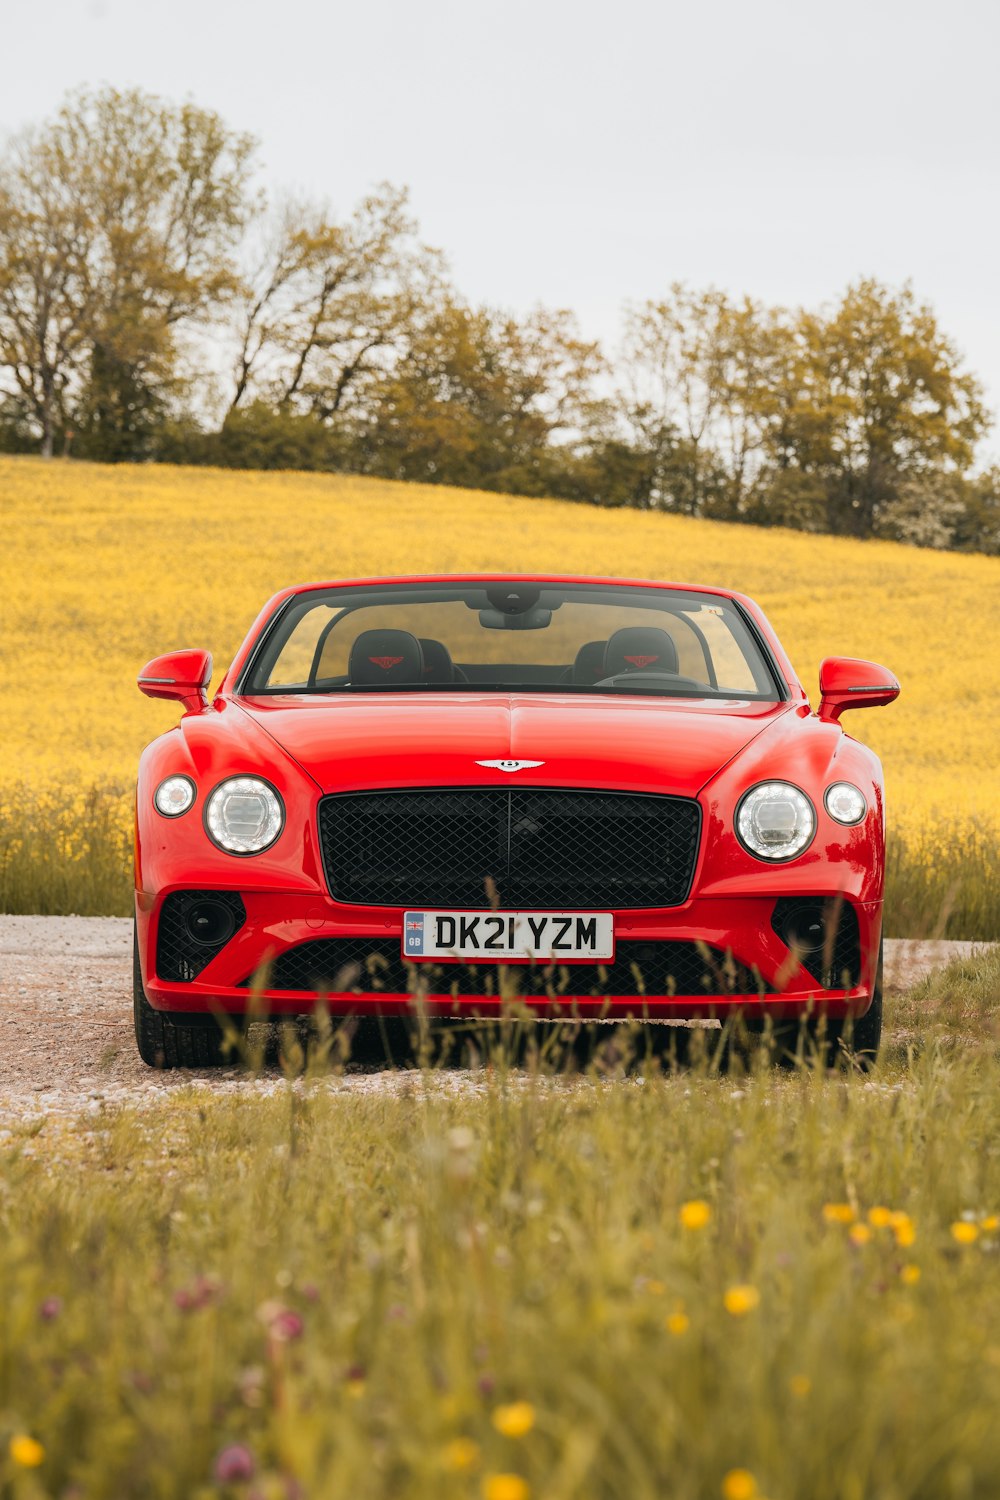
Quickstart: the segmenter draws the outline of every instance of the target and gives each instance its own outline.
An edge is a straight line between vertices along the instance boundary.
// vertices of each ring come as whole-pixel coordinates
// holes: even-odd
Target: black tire
[[[145,995],[141,975],[137,937],[134,930],[133,953],[133,1002],[136,1043],[142,1061],[152,1068],[203,1068],[220,1066],[228,1060],[223,1051],[223,1036],[213,1016],[199,1016],[188,1025],[152,1008]]]
[[[822,1015],[777,1021],[770,1029],[771,1056],[779,1065],[789,1067],[812,1062],[819,1056],[828,1067],[853,1067],[866,1071],[875,1065],[880,1045],[883,1017],[883,952],[880,944],[874,995],[868,1011],[862,1017],[841,1019]]]
[[[827,1023],[827,1038],[831,1048],[831,1063],[836,1064],[837,1060],[868,1070],[873,1067],[877,1059],[881,1038],[883,1019],[883,947],[880,941],[880,946],[873,1000],[864,1016]]]

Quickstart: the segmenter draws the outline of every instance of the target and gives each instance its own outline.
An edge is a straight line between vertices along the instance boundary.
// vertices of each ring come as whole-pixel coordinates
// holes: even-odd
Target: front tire
[[[223,1037],[213,1016],[197,1017],[193,1024],[180,1023],[153,1008],[146,998],[142,981],[137,935],[134,928],[133,953],[133,1003],[136,1043],[142,1061],[150,1067],[161,1069],[180,1067],[201,1068],[221,1066],[226,1060],[223,1050]]]

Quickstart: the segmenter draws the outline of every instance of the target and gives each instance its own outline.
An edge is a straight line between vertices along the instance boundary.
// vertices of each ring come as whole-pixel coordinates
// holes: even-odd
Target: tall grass
[[[50,790],[42,795],[23,785],[8,793],[0,806],[0,910],[16,913],[126,915],[131,912],[131,879],[133,792],[113,786],[91,788],[85,792]],[[992,830],[964,824],[951,829],[948,841],[936,830],[924,840],[896,836],[890,841],[887,866],[886,934],[895,937],[934,936],[988,940],[1000,939],[1000,849]]]
[[[766,1496],[771,1500],[890,1496],[895,1500],[987,1500],[1000,1472],[1000,1125],[997,1039],[980,1017],[1000,982],[995,957],[954,979],[966,1003],[962,1044],[931,1034],[918,1055],[901,1043],[873,1079],[810,1072],[719,1077],[708,1069],[569,1079],[496,1066],[468,1076],[422,1072],[238,1085],[227,1096],[191,1087],[143,1110],[98,1106],[82,1120],[18,1121],[0,1147],[0,1482],[15,1500],[75,1494],[105,1500],[219,1496],[599,1500]]]

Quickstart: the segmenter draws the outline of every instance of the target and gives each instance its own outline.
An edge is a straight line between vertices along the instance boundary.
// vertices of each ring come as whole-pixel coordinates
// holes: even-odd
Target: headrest
[[[599,640],[586,643],[578,650],[572,669],[572,683],[579,685],[592,685],[605,676],[605,656],[607,641]]]
[[[410,632],[393,629],[373,629],[361,633],[352,646],[349,664],[349,679],[352,684],[370,684],[380,686],[390,686],[396,683],[418,683],[422,681],[424,664],[420,643]]]
[[[432,683],[449,683],[455,680],[455,669],[450,653],[444,644],[436,640],[428,638],[420,638],[419,642],[423,658],[423,680]]]
[[[676,646],[672,638],[665,630],[654,627],[627,627],[614,632],[608,642],[605,655],[605,675],[609,676],[641,671],[667,672],[676,674],[678,670],[678,658]]]

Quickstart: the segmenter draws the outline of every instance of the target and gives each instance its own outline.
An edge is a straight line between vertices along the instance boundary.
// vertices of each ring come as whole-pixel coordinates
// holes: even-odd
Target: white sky
[[[190,96],[260,138],[266,179],[318,195],[342,210],[378,179],[408,184],[425,238],[445,249],[463,294],[523,311],[537,301],[575,309],[586,333],[615,342],[622,302],[659,295],[675,278],[784,303],[819,304],[860,273],[915,284],[986,384],[992,407],[1000,405],[1000,0],[612,0],[354,0],[44,0],[0,0],[0,133],[50,113],[66,89],[85,83],[136,84],[177,99]],[[1000,432],[986,446],[1000,453]]]

